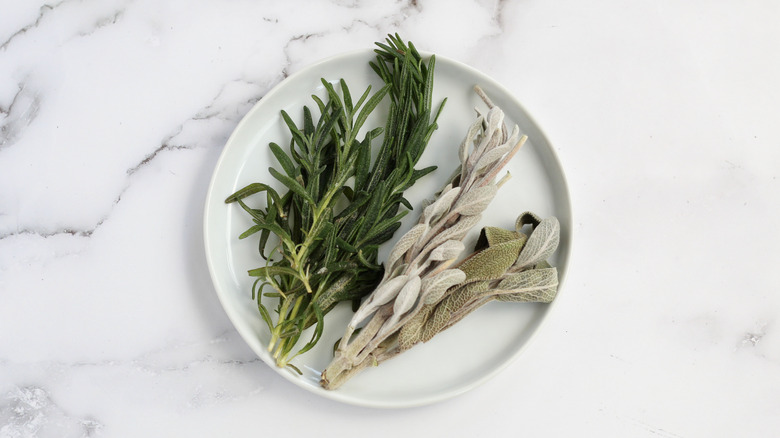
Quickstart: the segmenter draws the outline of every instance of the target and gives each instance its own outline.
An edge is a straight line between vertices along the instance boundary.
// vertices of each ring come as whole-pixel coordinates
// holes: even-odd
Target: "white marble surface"
[[[617,1],[419,0],[410,2],[318,1],[311,2],[132,0],[1,1],[0,11],[0,437],[292,436],[394,436],[429,429],[439,436],[523,436],[768,437],[780,434],[780,232],[780,126],[780,8],[776,1]],[[367,46],[396,30],[422,48],[468,63],[499,80],[523,102],[555,146],[569,178],[576,224],[571,267],[556,309],[532,346],[502,374],[465,395],[428,407],[392,411],[352,407],[315,396],[288,383],[255,357],[228,321],[213,291],[203,255],[202,207],[209,176],[227,136],[250,107],[286,75],[328,55]]]

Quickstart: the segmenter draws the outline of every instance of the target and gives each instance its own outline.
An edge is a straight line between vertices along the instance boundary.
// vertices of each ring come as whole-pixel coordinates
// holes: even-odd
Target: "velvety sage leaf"
[[[427,246],[432,249],[444,242],[448,240],[462,240],[465,236],[481,219],[481,215],[474,215],[470,216],[461,216],[458,221],[450,227],[444,230],[431,239]]]
[[[440,300],[448,289],[466,280],[466,274],[459,269],[447,269],[432,276],[426,276],[423,280],[421,287],[423,300],[425,304],[434,304]]]
[[[483,169],[494,166],[496,163],[514,147],[514,144],[506,144],[497,146],[485,152],[485,154],[481,157],[480,157],[475,166],[475,168],[478,172]]]
[[[489,149],[497,145],[495,134],[503,121],[503,112],[495,106],[494,108],[490,109],[483,124],[483,132],[478,138],[478,142],[475,146],[467,161],[466,168],[477,170],[475,166],[478,159]]]
[[[420,295],[420,277],[416,275],[412,275],[401,290],[393,302],[393,312],[388,319],[384,323],[377,334],[378,337],[385,336],[397,331],[401,328],[398,324],[400,319],[413,307]]]
[[[534,302],[549,303],[553,301],[557,292],[558,280],[556,268],[544,268],[542,269],[533,269],[513,274],[507,276],[499,283],[497,287],[500,292],[496,294],[496,299],[502,301],[525,302]]]
[[[454,259],[460,256],[465,247],[460,240],[447,240],[432,250],[428,256],[428,260],[437,261],[441,261]]]
[[[512,268],[514,270],[522,269],[540,262],[549,258],[556,249],[559,243],[560,237],[560,225],[556,217],[550,217],[542,220],[533,230]]]
[[[421,284],[421,280],[420,277],[415,275],[410,278],[401,290],[400,290],[393,303],[393,315],[390,320],[393,326],[400,318],[402,316],[413,307],[419,296]]]
[[[528,237],[523,234],[518,232],[497,227],[484,227],[481,231],[474,248],[475,252],[482,250],[490,246],[505,242],[510,240],[523,239],[523,244]]]
[[[459,287],[454,291],[445,296],[437,305],[425,323],[421,330],[420,337],[420,342],[426,342],[433,338],[438,333],[448,327],[453,313],[465,305],[471,300],[484,294],[488,289],[487,282],[477,282],[465,286]]]
[[[381,306],[389,302],[395,298],[406,283],[409,277],[408,275],[400,275],[383,283],[373,292],[369,296],[354,315],[350,323],[350,327],[356,327],[359,323],[372,314]]]
[[[475,137],[479,131],[481,127],[484,120],[480,115],[470,126],[459,148],[459,159],[461,164],[465,164],[467,159],[469,155],[469,151],[473,142]]]
[[[497,186],[490,184],[485,186],[472,189],[463,194],[455,205],[453,211],[465,216],[473,215],[482,213],[494,198],[497,192]]]
[[[462,262],[459,267],[466,274],[468,282],[482,280],[496,279],[503,275],[513,264],[520,253],[523,246],[523,239],[517,239],[504,242],[489,247],[472,255]]]
[[[444,192],[430,205],[423,210],[423,217],[425,221],[430,224],[434,223],[450,210],[457,197],[460,193],[460,187],[454,187]]]
[[[551,268],[552,266],[548,261],[544,260],[534,265],[532,269],[540,269]]]
[[[518,232],[520,232],[524,226],[529,225],[533,228],[537,226],[542,220],[542,218],[532,212],[527,211],[520,215],[516,220],[515,227]]]
[[[424,305],[418,312],[403,325],[399,331],[397,340],[400,351],[405,351],[422,341],[422,330],[431,314],[435,310],[435,306]]]
[[[428,229],[428,225],[424,223],[421,223],[414,226],[401,237],[396,243],[390,252],[386,260],[385,265],[386,269],[392,270],[397,261],[399,261],[404,255],[424,234]]]

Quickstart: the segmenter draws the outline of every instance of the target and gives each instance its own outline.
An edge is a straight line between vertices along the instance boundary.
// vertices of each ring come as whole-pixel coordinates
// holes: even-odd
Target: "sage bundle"
[[[525,142],[527,136],[521,136],[517,125],[510,133],[504,122],[504,113],[487,98],[479,87],[474,88],[489,107],[487,114],[478,113],[459,148],[460,165],[449,181],[424,208],[417,224],[398,240],[385,262],[385,271],[382,281],[355,313],[335,351],[334,358],[321,375],[321,385],[327,389],[335,389],[364,368],[375,365],[396,355],[423,340],[422,330],[441,303],[449,302],[449,291],[477,292],[477,288],[467,285],[480,284],[479,288],[489,287],[493,284],[480,282],[489,278],[473,274],[474,269],[452,267],[465,249],[462,240],[481,219],[482,214],[508,176],[496,181],[497,176]],[[494,296],[474,294],[473,299],[459,300],[450,307],[441,307],[442,312],[457,309],[457,320]],[[451,318],[442,323],[440,314],[428,330],[434,334],[450,326]],[[404,331],[404,326],[413,321],[418,325]],[[478,254],[471,258],[471,265],[477,265]],[[519,300],[524,291],[517,295],[505,294],[507,300],[512,295]],[[521,251],[511,261],[519,264]],[[491,238],[494,247],[503,243]],[[424,318],[417,317],[424,308]],[[528,256],[530,260],[537,260],[537,256]],[[491,244],[487,242],[484,249],[490,248]],[[488,231],[491,237],[496,233]]]
[[[513,231],[488,226],[482,230],[475,246],[475,252],[459,264],[458,268],[465,274],[465,280],[449,290],[438,302],[424,304],[418,313],[401,328],[397,340],[399,353],[421,342],[426,342],[439,333],[450,327],[481,306],[493,300],[515,302],[528,302],[551,303],[557,292],[558,280],[557,269],[551,266],[547,260],[559,244],[560,228],[558,220],[554,217],[542,219],[528,211],[518,217]],[[531,228],[530,236],[522,232],[526,228]]]

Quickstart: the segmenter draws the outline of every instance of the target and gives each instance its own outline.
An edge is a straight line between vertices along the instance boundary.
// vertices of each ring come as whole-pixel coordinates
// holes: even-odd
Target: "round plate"
[[[327,59],[310,66],[284,80],[257,103],[232,133],[218,161],[207,193],[204,220],[204,236],[207,261],[216,291],[227,314],[239,333],[259,357],[290,381],[319,395],[351,404],[379,407],[406,407],[428,404],[458,395],[480,384],[507,366],[528,343],[551,309],[551,305],[495,302],[482,307],[448,330],[378,367],[367,369],[334,392],[319,387],[319,375],[332,357],[332,346],[342,335],[351,315],[348,303],[342,303],[326,316],[324,334],[316,347],[292,361],[304,374],[276,367],[265,347],[270,337],[251,296],[252,279],[246,271],[264,264],[258,253],[258,236],[238,241],[239,234],[251,226],[250,218],[236,204],[226,205],[224,199],[238,189],[252,182],[275,183],[267,169],[277,165],[268,147],[271,141],[286,146],[290,138],[279,112],[285,109],[298,124],[302,119],[302,106],[307,105],[317,113],[311,94],[326,96],[321,77],[334,84],[343,77],[354,96],[359,96],[369,84],[377,91],[382,84],[367,63],[375,57],[372,50],[364,50]],[[529,140],[506,168],[512,175],[484,214],[482,223],[474,228],[465,242],[468,249],[482,226],[513,227],[516,217],[525,211],[532,211],[543,217],[556,216],[562,225],[560,246],[550,261],[558,270],[561,282],[565,274],[570,251],[572,222],[569,196],[562,168],[548,141],[520,104],[498,83],[473,68],[437,55],[433,102],[436,107],[444,97],[448,99],[435,132],[418,166],[438,165],[438,170],[420,181],[405,193],[416,210],[408,214],[396,235],[400,236],[417,220],[419,205],[441,187],[458,165],[457,149],[475,115],[474,107],[486,108],[472,89],[477,83],[505,113],[508,127],[517,124]],[[370,117],[364,127],[383,126],[387,112],[386,100]],[[392,240],[379,252],[382,261],[392,245]],[[263,201],[263,195],[246,200],[249,205]],[[301,339],[304,344],[308,337],[305,332]]]

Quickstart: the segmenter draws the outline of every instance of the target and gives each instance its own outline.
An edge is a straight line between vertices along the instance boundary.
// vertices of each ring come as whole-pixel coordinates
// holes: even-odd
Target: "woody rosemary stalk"
[[[288,190],[281,194],[268,184],[252,183],[228,197],[226,203],[236,203],[251,216],[254,224],[238,237],[242,239],[260,232],[259,249],[266,265],[249,271],[249,275],[257,278],[252,291],[257,300],[259,312],[271,333],[268,349],[279,367],[287,366],[301,372],[289,361],[314,347],[324,330],[324,315],[340,301],[358,300],[373,289],[384,272],[377,262],[378,247],[393,235],[407,211],[399,209],[402,204],[411,210],[411,206],[403,197],[403,192],[436,167],[414,169],[434,131],[443,102],[434,116],[431,109],[435,57],[425,60],[410,42],[407,46],[397,34],[388,38],[385,44],[377,43],[376,58],[370,65],[386,85],[370,98],[370,86],[354,104],[346,83],[341,79],[337,87],[323,79],[328,101],[312,96],[321,114],[316,123],[308,107],[303,107],[303,125],[299,128],[284,110],[281,115],[291,134],[289,153],[273,142],[269,146],[280,167],[269,169],[270,175]],[[368,129],[361,141],[358,134],[369,115],[387,95],[390,101],[385,128]],[[266,208],[249,207],[244,201],[249,195],[265,192]],[[372,161],[371,141],[384,132],[383,144]],[[313,326],[312,337],[302,346],[297,346],[304,330]],[[277,300],[274,312],[269,311],[263,300]]]
[[[481,220],[481,215],[495,196],[506,177],[496,182],[496,176],[517,152],[527,138],[521,135],[517,126],[509,133],[504,123],[504,113],[487,98],[479,87],[474,87],[489,107],[487,115],[479,115],[468,131],[459,149],[460,167],[432,202],[424,208],[417,224],[398,240],[385,262],[385,273],[382,281],[355,313],[336,349],[334,359],[322,373],[321,384],[328,389],[336,388],[366,367],[374,365],[395,355],[408,347],[398,343],[399,331],[426,306],[434,305],[443,298],[450,288],[467,280],[467,273],[452,266],[464,250],[462,240],[473,226]]]

